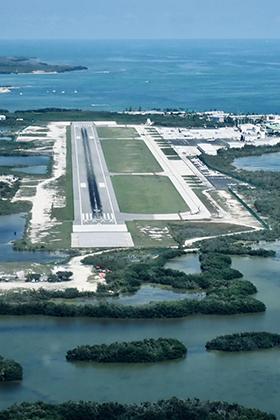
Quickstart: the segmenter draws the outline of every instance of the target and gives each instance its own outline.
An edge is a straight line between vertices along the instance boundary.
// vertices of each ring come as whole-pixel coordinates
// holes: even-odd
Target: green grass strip
[[[162,168],[157,161],[146,145],[142,140],[105,140],[101,141],[103,152],[105,157],[109,172],[120,173],[138,173],[161,172]]]
[[[171,182],[167,177],[154,175],[140,176],[129,176],[113,176],[112,181],[121,212],[132,213],[153,214],[158,213],[175,213],[179,211],[182,212],[189,210],[188,206],[184,201]]]

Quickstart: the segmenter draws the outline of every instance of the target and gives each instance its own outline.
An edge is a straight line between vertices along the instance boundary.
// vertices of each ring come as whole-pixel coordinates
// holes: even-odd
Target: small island
[[[88,361],[102,363],[143,363],[158,362],[180,358],[186,355],[187,349],[181,342],[175,339],[167,338],[159,338],[157,339],[145,339],[141,341],[125,342],[120,343],[116,342],[109,345],[104,344],[91,346],[89,345],[82,345],[72,350],[68,350],[66,357],[67,361]]]
[[[13,381],[22,380],[23,372],[22,366],[18,363],[13,360],[5,359],[1,356],[0,357],[0,380],[3,381]]]
[[[272,333],[264,332],[246,332],[242,333],[237,333],[229,335],[220,336],[206,343],[206,350],[216,350],[233,352],[242,351],[250,351],[258,349],[266,349],[279,346],[280,344],[280,335]]]
[[[72,71],[83,70],[87,70],[87,67],[83,66],[59,65],[51,65],[46,63],[40,62],[33,58],[25,57],[0,57],[0,74],[14,74],[31,73],[36,74],[45,73],[59,73]]]

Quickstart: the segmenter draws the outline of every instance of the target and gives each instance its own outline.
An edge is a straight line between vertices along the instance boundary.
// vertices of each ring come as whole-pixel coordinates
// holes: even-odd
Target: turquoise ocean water
[[[29,41],[1,40],[0,45],[0,56],[22,56],[35,57],[44,62],[58,64],[84,65],[88,67],[88,71],[82,71],[59,74],[26,74],[0,75],[0,86],[12,85],[19,88],[0,95],[0,108],[10,110],[55,107],[121,111],[131,107],[146,110],[156,108],[180,108],[198,111],[214,109],[235,112],[278,113],[280,109],[280,40],[129,40]]]

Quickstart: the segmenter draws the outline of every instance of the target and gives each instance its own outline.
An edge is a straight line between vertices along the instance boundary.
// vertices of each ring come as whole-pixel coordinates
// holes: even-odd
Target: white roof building
[[[197,144],[197,149],[202,153],[203,153],[211,155],[217,155],[217,151],[213,145],[206,143],[201,143]]]

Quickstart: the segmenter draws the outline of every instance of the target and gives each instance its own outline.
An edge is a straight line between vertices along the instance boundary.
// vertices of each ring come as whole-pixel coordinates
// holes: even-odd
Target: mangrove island
[[[5,357],[0,356],[0,380],[3,381],[13,381],[22,380],[23,372],[22,366],[18,363],[13,360],[5,359],[3,358]]]
[[[91,361],[101,363],[141,363],[158,362],[180,358],[186,355],[187,349],[181,342],[175,339],[167,338],[159,338],[157,339],[145,339],[141,341],[125,342],[120,343],[116,342],[109,345],[104,344],[91,346],[89,345],[82,345],[72,350],[68,350],[66,357],[67,361]]]
[[[206,343],[207,350],[215,350],[235,352],[236,351],[250,351],[258,349],[266,349],[278,346],[280,345],[280,335],[272,333],[266,332],[244,332],[242,333],[237,333],[228,335],[220,336]]]

